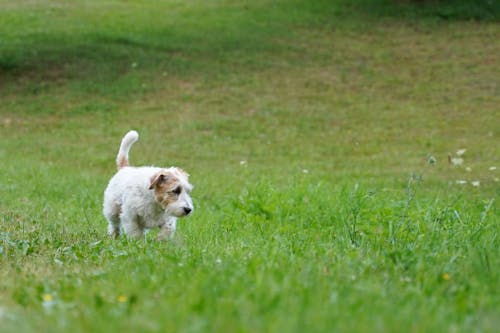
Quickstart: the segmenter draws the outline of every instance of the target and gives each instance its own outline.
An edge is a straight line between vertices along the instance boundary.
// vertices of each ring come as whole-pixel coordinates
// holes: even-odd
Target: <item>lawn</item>
[[[494,1],[419,2],[378,0],[136,1],[0,1],[0,292],[0,333],[17,332],[496,332],[500,323],[499,197],[500,193],[500,8]],[[180,221],[173,241],[156,242],[154,229],[143,240],[108,239],[102,209],[103,190],[115,170],[114,161],[122,135],[134,128],[141,134],[130,155],[132,165],[180,166],[192,175],[194,215]]]

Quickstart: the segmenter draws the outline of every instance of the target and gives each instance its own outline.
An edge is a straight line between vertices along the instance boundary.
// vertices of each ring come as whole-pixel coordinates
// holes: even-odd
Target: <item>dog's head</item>
[[[188,181],[189,175],[183,170],[179,168],[174,167],[166,169],[163,169],[159,171],[151,177],[149,190],[154,190],[157,202],[163,207],[167,213],[176,217],[183,217],[189,215],[193,210],[193,205],[190,193],[193,187]]]

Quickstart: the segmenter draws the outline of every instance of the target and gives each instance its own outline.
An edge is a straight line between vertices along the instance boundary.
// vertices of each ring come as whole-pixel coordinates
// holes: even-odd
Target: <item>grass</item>
[[[174,331],[193,332],[323,332],[327,331],[386,332],[495,332],[499,322],[499,174],[499,57],[498,7],[492,2],[428,2],[424,4],[395,1],[263,1],[248,1],[0,2],[0,102],[0,326],[2,332]],[[132,127],[142,136],[131,152],[132,164],[179,165],[190,172],[194,186],[195,215],[181,222],[173,242],[156,243],[153,231],[142,241],[108,239],[101,210],[103,189],[114,170],[114,159],[121,136]],[[451,166],[447,159],[466,147],[462,165]]]

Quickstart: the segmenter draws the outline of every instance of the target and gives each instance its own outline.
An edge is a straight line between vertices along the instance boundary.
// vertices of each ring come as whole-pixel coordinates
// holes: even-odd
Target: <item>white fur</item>
[[[137,132],[133,130],[127,133],[123,138],[120,147],[117,157],[116,162],[118,166],[120,164],[122,159],[124,159],[128,162],[128,154],[132,145],[138,140],[139,136]]]
[[[130,130],[123,138],[117,158],[118,171],[111,179],[104,193],[103,212],[109,223],[108,228],[108,234],[115,237],[119,235],[122,228],[126,235],[136,238],[140,238],[145,230],[156,227],[160,227],[159,239],[172,237],[175,231],[177,217],[182,217],[190,214],[193,209],[193,204],[189,194],[193,187],[188,181],[187,174],[177,168],[141,167],[120,166],[123,156],[128,166],[128,153],[132,144],[138,140],[138,133]],[[167,173],[174,176],[176,180],[175,184],[183,190],[175,196],[176,200],[165,207],[158,201],[151,180],[159,173]]]

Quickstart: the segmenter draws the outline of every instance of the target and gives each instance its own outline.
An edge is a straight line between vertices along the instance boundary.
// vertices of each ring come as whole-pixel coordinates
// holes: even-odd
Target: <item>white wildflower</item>
[[[238,163],[241,165],[244,165],[248,163],[246,162],[248,161],[242,160]]]
[[[451,164],[455,166],[462,165],[464,161],[462,158],[458,157],[454,158],[451,158]]]
[[[461,185],[466,184],[467,184],[467,181],[465,180],[457,180],[456,183],[457,184]]]
[[[494,171],[498,168],[495,166],[491,166],[490,168],[489,166],[489,171]]]
[[[473,170],[469,167],[467,167],[464,169],[468,172],[471,172]]]
[[[460,149],[458,150],[457,150],[456,154],[457,156],[461,156],[464,155],[465,151],[466,153],[466,149]]]
[[[302,172],[306,174],[310,172],[309,171],[308,169],[303,169]]]
[[[406,276],[404,276],[400,278],[400,281],[403,282],[408,282],[408,283],[412,281],[410,277]]]
[[[472,186],[477,187],[481,186],[480,185],[480,181],[473,181],[471,182]]]
[[[132,68],[137,68],[138,65],[137,62],[133,62],[131,65]]]
[[[431,156],[428,157],[428,163],[432,165],[436,164],[437,161],[435,157],[431,155]]]

